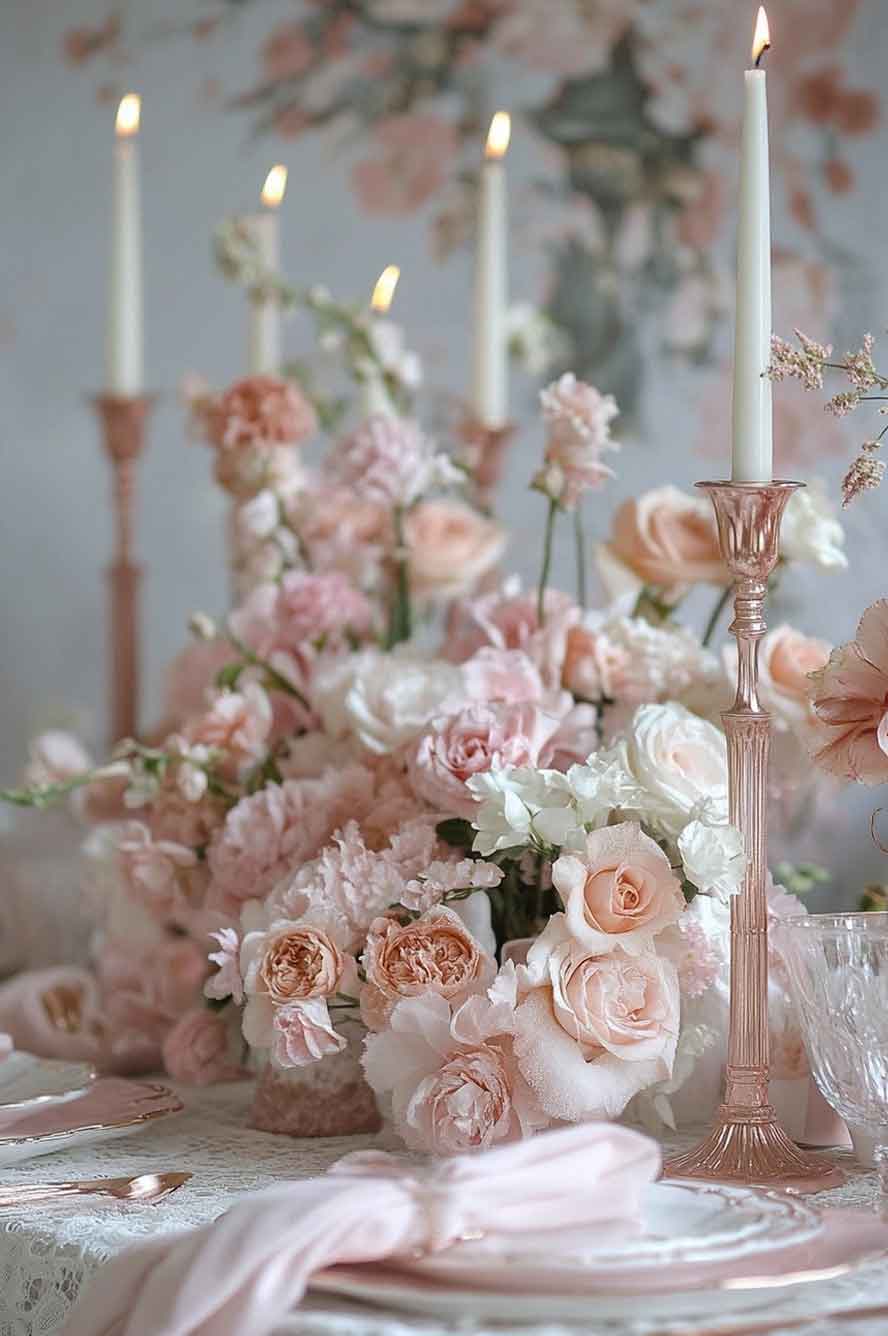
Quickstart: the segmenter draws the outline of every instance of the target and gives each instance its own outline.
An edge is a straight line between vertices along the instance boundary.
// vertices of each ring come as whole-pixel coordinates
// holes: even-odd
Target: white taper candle
[[[278,375],[281,367],[281,314],[279,300],[274,296],[263,295],[249,299],[247,364],[250,375]],[[269,170],[261,195],[263,212],[244,218],[244,224],[256,248],[258,258],[263,270],[276,275],[280,267],[280,232],[278,210],[286,191],[287,168],[279,163]]]
[[[506,112],[497,112],[492,120],[480,175],[475,283],[473,383],[472,404],[476,418],[484,426],[495,430],[504,426],[508,418],[508,384],[506,322],[508,294],[507,265],[507,186],[504,159],[510,136],[510,118]]]
[[[142,252],[139,168],[137,135],[140,122],[140,97],[131,92],[121,100],[117,111],[113,172],[111,249],[107,299],[105,374],[106,389],[111,395],[134,396],[142,393],[144,377],[143,331]]]
[[[737,282],[734,362],[732,477],[734,481],[770,481],[773,467],[771,382],[764,373],[770,362],[771,316],[771,266],[770,189],[766,79],[763,69],[753,68],[745,71],[737,253]],[[765,10],[759,8],[752,53],[755,64],[770,44]]]

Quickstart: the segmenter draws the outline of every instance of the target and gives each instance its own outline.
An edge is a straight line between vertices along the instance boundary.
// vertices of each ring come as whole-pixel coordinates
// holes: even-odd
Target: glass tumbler
[[[888,912],[805,915],[783,919],[773,927],[773,943],[784,959],[814,1079],[827,1102],[846,1120],[860,1162],[871,1165],[888,1163]]]

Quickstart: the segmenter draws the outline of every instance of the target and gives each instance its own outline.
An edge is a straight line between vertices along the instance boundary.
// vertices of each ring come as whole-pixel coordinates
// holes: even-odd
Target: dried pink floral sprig
[[[800,346],[796,348],[777,335],[771,337],[771,361],[766,374],[776,383],[790,378],[798,380],[807,391],[823,389],[825,369],[839,371],[849,380],[851,388],[837,392],[823,405],[826,411],[837,417],[843,417],[852,412],[863,402],[888,401],[888,379],[876,369],[873,359],[874,337],[869,333],[864,335],[859,349],[847,353],[843,361],[832,361],[832,345],[818,343],[796,328],[795,334]],[[860,492],[879,487],[887,468],[884,460],[873,458],[888,430],[887,425],[875,438],[864,442],[860,451],[842,481],[843,506],[847,506]],[[878,410],[883,415],[888,414],[888,406]]]

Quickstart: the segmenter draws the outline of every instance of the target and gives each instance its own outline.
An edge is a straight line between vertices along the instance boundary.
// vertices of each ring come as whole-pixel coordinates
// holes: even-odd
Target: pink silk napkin
[[[195,1231],[167,1235],[131,1249],[103,1267],[63,1329],[66,1336],[266,1336],[303,1297],[312,1274],[338,1263],[361,1263],[442,1248],[468,1235],[521,1239],[546,1233],[557,1241],[561,1231],[578,1228],[630,1232],[639,1225],[642,1190],[660,1174],[660,1147],[643,1134],[609,1124],[586,1124],[544,1133],[530,1140],[417,1168],[381,1151],[348,1155],[323,1178],[285,1183],[243,1199],[213,1223]]]

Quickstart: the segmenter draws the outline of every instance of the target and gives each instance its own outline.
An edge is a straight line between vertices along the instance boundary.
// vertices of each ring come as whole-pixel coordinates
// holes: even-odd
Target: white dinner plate
[[[678,1265],[726,1263],[753,1258],[764,1251],[802,1244],[815,1237],[823,1227],[819,1213],[795,1197],[746,1188],[704,1183],[670,1181],[650,1184],[643,1197],[641,1231],[632,1234],[597,1231],[572,1231],[569,1244],[561,1234],[556,1245],[541,1246],[539,1239],[519,1244],[496,1236],[457,1243],[440,1254],[430,1255],[411,1264],[411,1272],[452,1284],[468,1279],[474,1285],[499,1286],[505,1274],[528,1276],[535,1289],[542,1285],[573,1288],[575,1281],[588,1291],[589,1284],[603,1284]]]
[[[96,1080],[86,1094],[62,1104],[26,1111],[6,1128],[0,1122],[0,1167],[16,1164],[36,1157],[129,1135],[158,1119],[177,1113],[184,1107],[180,1098],[165,1086],[108,1077]]]
[[[57,1060],[38,1057],[24,1052],[14,1051],[0,1063],[0,1128],[6,1113],[46,1105],[58,1104],[82,1096],[88,1089],[95,1076],[95,1069],[88,1062]]]

